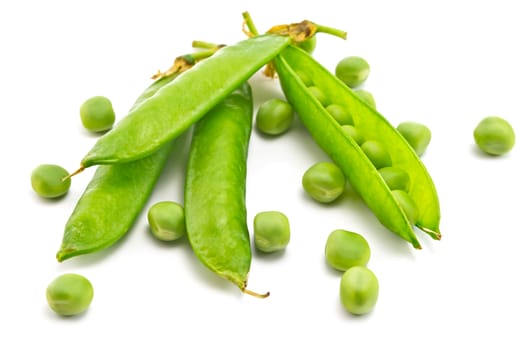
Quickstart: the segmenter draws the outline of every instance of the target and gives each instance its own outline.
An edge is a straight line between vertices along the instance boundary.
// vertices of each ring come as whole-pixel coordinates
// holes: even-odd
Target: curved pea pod
[[[72,257],[95,252],[107,248],[116,242],[127,233],[143,208],[171,152],[173,143],[169,142],[154,153],[142,159],[122,164],[107,165],[99,166],[76,205],[66,224],[60,249],[56,255],[57,260],[61,262]],[[136,101],[132,109],[137,107],[157,90],[174,79],[176,76],[169,76],[156,81],[147,88]]]
[[[199,63],[191,69],[184,72],[128,113],[113,129],[101,137],[81,161],[81,169],[97,164],[107,164],[127,162],[147,156],[186,130],[260,68],[270,61],[291,42],[290,37],[271,34],[267,34],[247,39],[221,49],[211,57]]]
[[[246,290],[247,279],[251,263],[251,246],[247,222],[247,212],[245,202],[245,196],[248,146],[251,132],[253,111],[251,87],[246,83],[220,103],[195,125],[189,154],[185,187],[185,198],[184,202],[187,236],[195,254],[206,267],[220,276],[232,282],[245,292],[252,293]]]
[[[401,168],[409,174],[410,178],[409,194],[417,206],[419,215],[414,224],[435,239],[440,239],[439,227],[440,213],[438,197],[434,184],[426,168],[410,146],[399,133],[382,115],[365,103],[331,73],[311,57],[293,47],[288,47],[274,61],[283,91],[316,142],[333,160],[343,171],[351,184],[383,225],[410,243],[416,248],[422,248],[413,230],[412,225],[386,183],[355,141],[346,136],[342,128],[308,90],[301,80],[298,72],[307,71],[312,83],[323,91],[331,102],[343,106],[353,117],[355,126],[366,140],[380,140],[383,144],[388,145],[393,166]]]

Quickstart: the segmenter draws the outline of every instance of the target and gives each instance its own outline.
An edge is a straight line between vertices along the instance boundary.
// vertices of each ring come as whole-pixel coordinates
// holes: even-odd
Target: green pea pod
[[[383,225],[409,242],[416,248],[421,248],[411,224],[386,183],[356,142],[345,135],[344,130],[309,91],[300,78],[301,72],[307,72],[313,84],[323,91],[331,103],[336,103],[348,110],[353,117],[355,126],[366,140],[379,140],[388,146],[393,165],[407,171],[411,180],[408,192],[418,207],[419,215],[414,224],[435,239],[440,239],[439,227],[440,211],[436,190],[432,180],[425,167],[417,155],[399,133],[382,115],[365,103],[361,99],[330,72],[310,56],[294,47],[287,47],[274,61],[283,91],[316,142],[344,172],[349,181]]]
[[[84,192],[80,198],[66,224],[60,249],[56,255],[57,260],[61,262],[72,257],[101,250],[112,245],[127,233],[144,206],[171,152],[173,142],[170,142],[151,155],[135,161],[121,164],[99,166]],[[176,76],[170,76],[158,80],[149,86],[137,100],[132,108],[136,108],[156,91],[173,80]]]
[[[199,63],[193,68],[181,74],[131,111],[111,130],[102,136],[81,162],[81,169],[97,164],[106,164],[126,162],[141,158],[152,153],[164,144],[178,136],[259,69],[271,60],[292,41],[289,37],[272,34],[267,34],[246,39],[236,44],[222,48],[210,58]],[[177,97],[177,103],[173,103],[173,97]]]
[[[190,149],[185,187],[185,199],[184,203],[187,233],[189,241],[195,254],[204,265],[222,277],[232,282],[245,292],[252,293],[246,290],[247,278],[251,262],[251,247],[248,228],[245,202],[246,166],[249,140],[252,126],[253,107],[251,87],[246,83],[220,103],[195,125]]]

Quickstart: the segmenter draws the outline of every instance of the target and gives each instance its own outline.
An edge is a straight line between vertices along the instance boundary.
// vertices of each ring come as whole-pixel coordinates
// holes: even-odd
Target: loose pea
[[[397,129],[401,134],[407,141],[418,155],[421,156],[425,151],[430,142],[431,138],[431,133],[430,129],[426,126],[420,123],[407,121],[408,122],[403,122],[398,125]]]
[[[349,112],[344,109],[341,105],[335,104],[331,104],[326,107],[326,109],[332,116],[340,125],[353,125],[353,119]]]
[[[402,208],[410,223],[414,224],[418,218],[419,214],[418,207],[410,196],[406,191],[400,190],[392,190],[392,194]]]
[[[48,304],[53,311],[62,316],[73,316],[83,312],[90,306],[94,294],[93,287],[90,281],[83,276],[71,273],[67,273],[56,277],[48,286],[46,292],[46,296]]]
[[[408,192],[410,185],[410,177],[407,171],[398,167],[385,167],[378,170],[378,171],[385,181],[388,186],[391,190],[402,190]]]
[[[339,167],[333,163],[329,162],[317,162],[304,172],[302,179],[302,184],[305,191],[315,200],[322,203],[329,203],[334,201],[343,193],[346,181],[344,175]]]
[[[288,245],[290,238],[290,227],[288,217],[279,211],[265,211],[257,214],[254,219],[254,239],[255,247],[259,250],[268,253],[283,250]]]
[[[316,47],[316,36],[313,36],[303,41],[298,44],[298,48],[299,47],[308,53],[311,54],[313,53]]]
[[[111,129],[115,121],[115,113],[111,101],[107,98],[103,96],[95,96],[86,100],[80,107],[80,115],[83,126],[88,130],[94,132],[102,132]]]
[[[71,186],[71,181],[66,170],[60,166],[52,164],[41,164],[34,169],[31,174],[31,184],[34,191],[39,195],[45,198],[57,198],[66,194]]]
[[[285,101],[277,98],[273,98],[262,103],[257,112],[256,117],[256,126],[258,130],[267,135],[278,135],[287,131],[290,127],[293,121],[294,111],[291,105]]]
[[[494,116],[490,116],[481,120],[474,130],[474,139],[479,148],[484,152],[491,155],[502,155],[510,151],[514,147],[515,141],[515,133],[510,123],[506,120],[500,117]]]
[[[317,87],[315,86],[309,86],[308,89],[311,94],[324,106],[327,106],[328,104],[328,100],[324,92]]]
[[[377,303],[379,292],[379,286],[378,279],[372,271],[366,267],[362,266],[355,266],[348,269],[342,276],[340,284],[340,299],[345,309],[352,314],[359,315],[365,314],[371,312]]]
[[[364,139],[360,132],[352,125],[342,125],[341,127],[344,132],[346,136],[351,138],[359,145],[361,145],[364,141]]]
[[[371,107],[376,108],[376,103],[374,98],[372,94],[368,91],[363,89],[359,89],[354,91],[357,96],[361,98],[364,102],[371,106]]]
[[[364,237],[357,233],[339,229],[331,232],[327,239],[325,246],[325,257],[329,265],[335,269],[342,271],[345,271],[351,267],[356,266],[366,266],[370,258],[370,248],[368,243]]]
[[[151,233],[158,239],[164,241],[173,241],[181,237],[185,234],[185,220],[183,207],[178,203],[171,201],[162,201],[154,204],[149,208],[147,217]]]
[[[343,81],[346,85],[352,88],[356,87],[364,83],[368,77],[370,71],[370,67],[368,63],[364,58],[357,56],[350,56],[344,58],[336,65],[335,74],[339,79]]]
[[[377,169],[383,168],[384,167],[388,167],[392,165],[392,161],[390,156],[388,152],[384,146],[380,142],[372,140],[368,140],[361,144],[361,148],[367,156]]]

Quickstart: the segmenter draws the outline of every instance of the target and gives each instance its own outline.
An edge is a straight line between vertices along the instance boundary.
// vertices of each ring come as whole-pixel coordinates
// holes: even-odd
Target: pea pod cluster
[[[414,224],[435,239],[440,239],[439,227],[440,215],[439,199],[432,180],[424,164],[406,141],[392,125],[378,112],[360,99],[355,93],[323,66],[305,52],[293,46],[288,46],[273,61],[284,94],[297,111],[302,121],[315,141],[343,171],[350,183],[384,226],[410,243],[416,248],[422,248],[413,229]],[[351,115],[354,127],[364,139],[377,142],[388,148],[388,153],[391,159],[391,166],[399,168],[409,174],[410,182],[406,192],[416,206],[417,216],[412,219],[398,193],[392,190],[385,181],[374,164],[354,138],[349,137],[345,129],[327,110],[326,105],[339,105]],[[326,100],[321,100],[313,91],[321,91]]]

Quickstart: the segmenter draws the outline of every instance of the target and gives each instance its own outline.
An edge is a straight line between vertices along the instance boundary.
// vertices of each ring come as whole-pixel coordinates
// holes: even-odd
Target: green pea
[[[335,269],[342,271],[345,271],[351,267],[356,266],[366,266],[370,258],[370,248],[368,243],[364,237],[357,233],[339,229],[331,232],[327,239],[325,246],[325,258],[329,265]]]
[[[102,132],[111,129],[115,121],[115,113],[111,101],[107,98],[103,96],[95,96],[86,100],[80,107],[80,116],[83,126],[88,130],[94,132]]]
[[[388,152],[384,146],[380,142],[373,140],[369,140],[361,144],[361,148],[367,156],[377,169],[383,168],[384,167],[388,167],[392,165],[392,161],[390,156]]]
[[[329,203],[335,201],[343,193],[346,181],[343,173],[339,167],[333,163],[329,162],[318,162],[306,170],[302,178],[302,184],[305,191],[315,200],[322,203]]]
[[[310,86],[309,85],[308,90],[323,106],[327,106],[329,102],[324,92],[317,87],[315,86]]]
[[[279,135],[289,130],[293,121],[294,111],[291,105],[285,101],[277,98],[273,98],[262,103],[257,112],[256,117],[256,126],[258,130],[267,135]]]
[[[372,271],[366,267],[362,266],[355,266],[348,269],[342,276],[340,284],[340,299],[345,309],[349,312],[356,315],[366,314],[372,311],[377,302],[379,293],[379,286],[378,279]]]
[[[94,293],[93,287],[90,281],[83,276],[72,273],[68,273],[56,277],[48,286],[46,292],[46,296],[49,307],[58,314],[64,316],[73,316],[84,312],[90,305],[92,301]]]
[[[336,104],[331,104],[326,107],[326,109],[335,120],[341,125],[353,125],[353,119],[351,115],[340,105]]]
[[[57,198],[63,196],[68,192],[71,185],[71,180],[68,176],[68,172],[63,167],[52,164],[41,164],[34,169],[31,174],[31,184],[34,191],[43,198]]]
[[[352,125],[342,125],[341,127],[343,131],[346,136],[351,138],[359,145],[360,145],[365,141],[364,138],[358,130]]]
[[[368,63],[364,58],[357,56],[350,56],[344,58],[337,63],[335,70],[335,75],[348,86],[351,88],[354,88],[364,83],[368,77],[370,71],[370,67]]]
[[[383,178],[386,183],[391,190],[402,190],[408,192],[410,185],[410,177],[407,171],[398,167],[385,167],[378,170],[378,171]]]
[[[402,190],[392,190],[392,194],[396,200],[402,208],[410,223],[413,224],[417,221],[419,215],[419,211],[417,206],[413,200],[407,192]]]
[[[290,227],[288,218],[282,213],[278,211],[265,211],[257,214],[254,219],[254,239],[255,247],[259,250],[268,253],[283,250],[288,245],[290,238]]]
[[[356,95],[360,98],[366,103],[371,106],[371,107],[376,108],[376,103],[374,98],[372,94],[368,91],[364,89],[360,89],[354,91]]]
[[[164,241],[174,241],[181,237],[185,234],[185,220],[183,207],[178,203],[171,201],[162,201],[154,204],[149,208],[147,217],[151,233],[158,239]]]
[[[310,54],[312,54],[314,51],[316,47],[316,36],[313,36],[299,43],[297,46],[305,51]]]
[[[299,70],[295,72],[299,78],[303,83],[307,87],[312,85],[313,83],[310,76],[305,71]]]
[[[500,117],[494,116],[490,116],[481,120],[474,130],[474,138],[477,145],[482,151],[488,154],[498,156],[509,152],[514,147],[515,141],[515,133],[510,123],[506,120]]]
[[[411,146],[414,150],[418,156],[421,156],[425,151],[430,142],[431,138],[431,133],[430,129],[426,126],[420,123],[407,121],[408,122],[403,122],[398,125],[397,129],[406,140]]]

